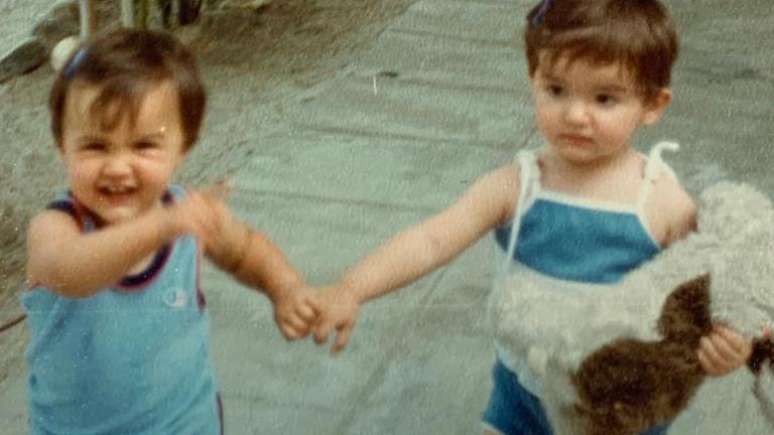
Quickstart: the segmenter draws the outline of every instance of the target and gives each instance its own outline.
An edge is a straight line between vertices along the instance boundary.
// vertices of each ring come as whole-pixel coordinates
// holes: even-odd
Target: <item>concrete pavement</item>
[[[475,177],[509,159],[518,147],[537,140],[533,133],[525,61],[518,36],[530,2],[522,0],[420,0],[382,33],[369,50],[331,79],[272,106],[250,109],[249,96],[231,122],[256,124],[255,130],[241,139],[255,144],[234,176],[233,206],[238,214],[273,237],[313,284],[325,284],[387,237],[443,208],[461,193]],[[488,236],[451,264],[399,292],[364,306],[349,348],[335,359],[309,342],[286,344],[275,328],[268,303],[209,267],[201,276],[213,318],[213,352],[224,398],[228,434],[480,434],[479,420],[491,386],[489,372],[495,353],[484,321],[484,306],[492,273],[491,240]],[[774,197],[774,178],[767,173],[774,162],[771,140],[774,135],[774,20],[769,0],[668,2],[680,26],[683,48],[674,79],[675,102],[662,123],[640,136],[638,146],[643,150],[658,139],[674,139],[683,145],[681,153],[666,156],[692,192],[723,178],[750,182]],[[673,425],[672,434],[767,434],[749,390],[750,376],[743,372],[706,383],[692,407]],[[0,384],[0,426],[6,434],[24,433],[24,382],[19,376]],[[228,134],[229,124],[214,126],[209,135]]]

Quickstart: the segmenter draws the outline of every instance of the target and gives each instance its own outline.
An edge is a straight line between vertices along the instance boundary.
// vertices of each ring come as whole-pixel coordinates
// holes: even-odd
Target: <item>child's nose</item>
[[[118,177],[127,175],[131,173],[131,164],[130,157],[122,153],[117,153],[108,157],[103,166],[103,174],[107,176]]]
[[[576,100],[569,102],[565,110],[565,118],[568,123],[575,124],[583,124],[587,122],[589,114],[587,106],[585,102]]]

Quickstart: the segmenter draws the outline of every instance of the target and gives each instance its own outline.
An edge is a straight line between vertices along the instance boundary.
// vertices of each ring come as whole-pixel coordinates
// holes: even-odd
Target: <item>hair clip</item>
[[[540,26],[544,22],[545,15],[551,6],[553,2],[552,0],[542,0],[540,7],[537,11],[533,17],[531,22],[534,27]]]
[[[81,47],[72,58],[63,71],[63,76],[68,79],[72,79],[72,78],[83,63],[87,57],[87,51],[85,47]]]

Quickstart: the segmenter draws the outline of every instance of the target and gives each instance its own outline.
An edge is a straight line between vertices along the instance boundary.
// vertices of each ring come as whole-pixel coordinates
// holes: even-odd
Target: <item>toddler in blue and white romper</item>
[[[31,339],[26,356],[29,370],[29,432],[34,435],[74,433],[75,428],[88,429],[87,433],[154,435],[165,433],[210,435],[223,432],[222,409],[208,350],[209,318],[199,286],[200,253],[195,238],[186,235],[158,251],[150,265],[141,273],[125,277],[118,285],[82,299],[64,297],[44,287],[34,286],[22,294],[22,303],[27,313]],[[95,230],[95,219],[69,195],[62,195],[48,207],[70,214],[85,233]],[[184,190],[178,186],[171,186],[163,201],[169,203],[182,197]]]
[[[518,159],[523,194],[519,199],[513,221],[509,226],[496,229],[495,238],[501,258],[509,251],[509,243],[513,244],[513,261],[508,268],[510,276],[517,273],[519,281],[534,280],[547,286],[564,286],[569,291],[604,291],[604,285],[616,283],[627,273],[656,255],[661,248],[648,229],[643,211],[646,198],[652,184],[659,175],[674,176],[673,172],[661,161],[660,152],[669,143],[660,143],[651,150],[637,204],[621,204],[583,199],[541,188],[540,168],[535,151],[519,152]],[[482,420],[488,428],[497,432],[500,427],[513,434],[551,434],[551,427],[539,398],[543,389],[540,380],[529,368],[526,355],[515,354],[496,338],[497,359],[493,371],[494,387]],[[497,292],[515,292],[513,300],[518,302],[518,288],[495,287]],[[644,433],[648,435],[666,434],[666,427],[655,427]],[[519,230],[511,242],[511,231],[515,225]],[[502,300],[494,291],[491,300]]]

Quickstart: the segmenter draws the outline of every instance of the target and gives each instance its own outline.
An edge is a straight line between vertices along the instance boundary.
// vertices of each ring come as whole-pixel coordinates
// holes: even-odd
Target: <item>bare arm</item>
[[[207,252],[208,257],[220,268],[230,273],[243,284],[263,291],[272,301],[276,301],[280,295],[287,291],[291,291],[304,286],[304,281],[300,274],[291,266],[282,252],[266,235],[251,230],[248,225],[233,219],[223,205],[219,205],[223,217],[225,221],[220,233],[215,242],[208,247]]]
[[[316,315],[317,309],[313,300],[313,290],[308,288],[303,278],[291,265],[282,252],[266,235],[251,230],[249,226],[235,219],[227,207],[219,201],[212,201],[212,207],[218,217],[219,226],[213,237],[205,237],[206,252],[209,258],[220,268],[230,273],[243,284],[263,292],[271,301],[273,306],[275,322],[285,338],[290,340],[302,338],[308,334],[310,326]]]
[[[345,290],[351,292],[359,303],[381,296],[404,286],[448,263],[491,229],[508,219],[513,210],[518,192],[518,174],[514,165],[508,165],[487,174],[480,178],[448,209],[396,235],[345,273],[340,286]]]
[[[676,200],[675,216],[670,230],[668,244],[686,237],[691,233],[698,230],[697,219],[697,207],[693,199],[685,192],[681,190]]]
[[[184,234],[191,234],[203,239],[215,233],[219,223],[211,205],[222,195],[222,187],[217,186],[201,191],[190,191],[183,200],[166,207],[156,207],[135,218],[84,234],[71,217],[58,211],[45,211],[31,221],[28,232],[28,247],[27,280],[30,285],[43,284],[56,292],[69,297],[88,297],[115,283],[132,268],[165,244]]]
[[[679,184],[676,180],[672,179],[665,183],[663,197],[667,202],[664,207],[666,216],[668,217],[667,228],[664,245],[667,246],[677,241],[686,237],[692,232],[697,231],[697,206],[693,199]]]
[[[404,286],[449,262],[489,230],[509,220],[518,201],[519,183],[518,171],[514,165],[508,165],[481,177],[450,207],[438,214],[394,236],[348,271],[337,285],[323,289],[318,296],[318,308],[320,313],[314,327],[315,340],[320,344],[325,342],[333,329],[337,331],[332,351],[336,353],[346,346],[358,316],[359,306],[365,301],[381,296]]]
[[[664,248],[685,237],[692,232],[697,230],[697,208],[695,202],[674,177],[665,175],[657,180],[645,204],[645,212],[650,230],[660,245]]]
[[[696,351],[697,356],[703,369],[711,376],[723,376],[743,366],[749,358],[752,352],[752,340],[719,323],[713,323],[713,329],[701,339],[700,344]],[[694,201],[690,196],[679,184],[675,178],[666,178],[657,185],[657,197],[661,199],[661,209],[653,211],[661,211],[663,216],[665,231],[663,246],[667,246],[687,236],[692,232],[697,230],[697,207]]]
[[[72,217],[59,211],[45,211],[33,219],[28,229],[27,246],[27,282],[32,285],[43,285],[62,295],[77,298],[87,297],[116,282],[132,267],[177,236],[166,209],[159,208],[128,222],[107,227],[99,231],[83,234]]]

